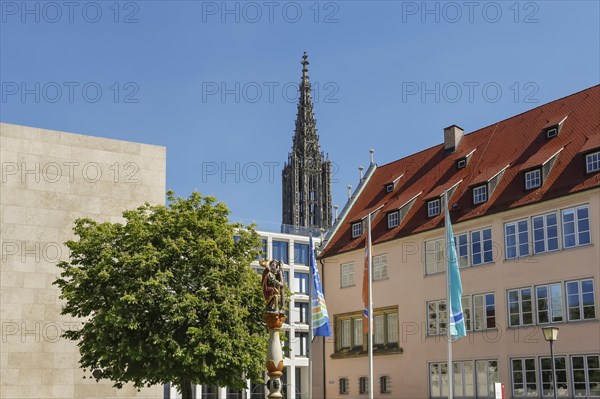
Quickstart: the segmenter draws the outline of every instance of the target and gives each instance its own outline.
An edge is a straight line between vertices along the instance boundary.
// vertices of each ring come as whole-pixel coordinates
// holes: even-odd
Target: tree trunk
[[[193,388],[190,380],[182,380],[180,390],[181,388],[181,393],[182,399],[194,399],[193,394]]]

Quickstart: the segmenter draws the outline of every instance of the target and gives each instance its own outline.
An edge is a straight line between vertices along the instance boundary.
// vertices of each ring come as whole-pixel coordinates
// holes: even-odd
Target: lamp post
[[[556,399],[557,397],[557,389],[555,367],[555,363],[553,349],[553,343],[557,340],[559,328],[552,326],[544,327],[542,329],[546,341],[550,342],[551,363],[552,367],[552,375],[553,397]]]

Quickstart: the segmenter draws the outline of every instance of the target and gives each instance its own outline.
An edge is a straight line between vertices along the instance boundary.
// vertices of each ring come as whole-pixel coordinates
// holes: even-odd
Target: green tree
[[[261,380],[266,354],[267,332],[262,320],[264,307],[259,276],[249,265],[260,254],[261,241],[253,227],[229,222],[227,205],[194,192],[189,198],[177,198],[171,190],[167,194],[168,206],[145,204],[136,209],[123,212],[125,223],[102,223],[86,218],[75,220],[74,231],[79,239],[65,243],[70,250],[70,261],[57,264],[63,270],[55,283],[61,290],[61,298],[67,301],[61,313],[83,319],[81,330],[65,332],[64,337],[78,342],[81,367],[92,370],[96,379],[111,379],[117,388],[131,382],[138,388],[148,385],[170,383],[179,389],[184,399],[191,398],[192,384],[207,384],[240,388],[246,385],[245,379]]]

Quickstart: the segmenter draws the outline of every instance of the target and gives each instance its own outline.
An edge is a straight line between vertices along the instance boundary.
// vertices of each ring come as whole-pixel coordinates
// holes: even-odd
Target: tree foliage
[[[171,383],[187,396],[192,383],[244,388],[246,378],[261,380],[265,360],[267,335],[262,319],[264,307],[259,275],[250,268],[250,264],[260,252],[260,238],[252,227],[229,222],[227,207],[213,198],[194,193],[187,199],[175,197],[173,192],[167,192],[168,206],[145,205],[123,212],[125,223],[97,222],[87,218],[76,220],[74,230],[79,239],[65,243],[70,250],[70,261],[58,263],[62,275],[54,282],[61,288],[61,298],[67,301],[61,313],[84,319],[81,330],[65,332],[65,338],[78,341],[81,356],[80,365],[84,368],[94,370],[94,377],[111,379],[117,388],[130,382],[137,386]]]

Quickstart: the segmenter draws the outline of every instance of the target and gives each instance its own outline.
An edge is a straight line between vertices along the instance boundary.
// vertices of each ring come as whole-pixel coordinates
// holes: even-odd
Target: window
[[[486,202],[488,198],[487,197],[487,185],[484,185],[473,188],[473,202],[474,204],[478,204]]]
[[[298,243],[294,243],[294,263],[297,264],[304,265],[308,265],[309,263],[309,248],[308,244]]]
[[[348,395],[349,393],[349,382],[348,378],[340,378],[339,381],[339,394],[342,395]]]
[[[263,258],[267,258],[268,257],[267,246],[267,239],[262,238],[264,239],[260,240],[262,241],[262,246],[260,250],[260,254],[258,256],[257,254],[256,260],[259,260]]]
[[[475,362],[477,390],[476,394],[478,398],[495,398],[495,383],[499,382],[498,367],[497,360],[479,360]]]
[[[430,397],[448,397],[448,370],[447,363],[430,363],[429,368],[429,373]]]
[[[567,381],[566,358],[563,356],[555,356],[554,360],[555,364],[556,385],[557,389],[557,396],[561,397],[568,396],[569,393]],[[552,363],[550,357],[540,358],[541,382],[542,396],[546,396],[553,397],[554,395],[553,379],[552,374]]]
[[[574,396],[579,397],[600,397],[600,355],[580,355],[571,357],[571,363],[574,392]]]
[[[368,377],[360,377],[359,380],[359,394],[368,394],[369,392],[369,388]]]
[[[461,169],[466,167],[467,162],[466,158],[462,158],[457,161],[457,169]]]
[[[428,335],[441,335],[446,333],[447,318],[446,305],[446,301],[444,300],[435,301],[427,302],[427,307]]]
[[[445,256],[445,239],[436,239],[438,240],[427,241],[425,244],[425,252],[426,274],[431,274],[440,272],[445,271],[446,267]]]
[[[586,155],[586,169],[587,173],[590,173],[595,172],[600,170],[600,152],[597,152]]]
[[[454,397],[474,397],[474,378],[473,361],[465,361],[463,362],[453,362],[453,375]]]
[[[446,300],[439,300],[426,303],[427,305],[428,335],[442,335],[446,333],[447,318],[446,307]],[[463,309],[463,314],[466,331],[471,331],[471,296],[464,296],[461,298],[461,302]]]
[[[471,252],[472,256],[471,263],[473,265],[477,265],[485,263],[493,262],[492,245],[492,239],[491,228],[480,230],[471,232]]]
[[[384,393],[383,394],[387,393],[391,393],[391,380],[389,376],[381,376],[380,379],[380,393]]]
[[[530,287],[525,288],[510,290],[508,292],[509,324],[510,327],[532,325],[533,323],[533,312],[532,291]]]
[[[536,358],[523,358],[519,359],[511,359],[512,383],[513,396],[538,396],[536,361]]]
[[[294,305],[296,316],[296,322],[304,324],[308,323],[308,311],[309,307],[308,306],[309,304],[305,302],[295,302]]]
[[[537,216],[532,218],[533,234],[533,245],[534,253],[543,253],[558,250],[558,233],[557,214],[555,212],[544,215]]]
[[[388,193],[393,191],[394,189],[394,184],[389,184],[387,185],[386,186],[386,192]]]
[[[593,280],[588,278],[587,280],[573,281],[566,282],[566,291],[568,315],[568,321],[594,319],[595,317],[595,304]]]
[[[308,338],[308,332],[304,332],[296,331],[295,334],[295,339],[293,343],[293,350],[296,357],[300,356],[305,357],[307,356]]]
[[[373,341],[374,345],[383,345],[385,342],[385,337],[384,322],[385,320],[384,315],[378,315],[373,317],[374,328],[374,334]]]
[[[392,212],[387,215],[388,224],[388,228],[393,228],[398,226],[399,224],[399,212],[397,211],[393,212]]]
[[[288,242],[283,241],[279,241],[273,240],[272,245],[273,255],[273,259],[282,261],[284,263],[289,263],[288,250]]]
[[[541,170],[539,169],[534,169],[536,170],[532,170],[525,173],[525,188],[526,190],[530,190],[541,186]]]
[[[557,136],[558,134],[558,129],[557,127],[553,127],[546,130],[546,134],[547,138],[551,138]]]
[[[341,338],[339,342],[340,342],[339,348],[350,348],[351,344],[351,333],[350,329],[351,323],[351,319],[344,319],[346,320],[341,320],[340,325],[340,336]]]
[[[353,337],[353,346],[356,347],[362,347],[363,345],[363,322],[362,318],[354,318],[353,321],[354,332]]]
[[[353,262],[340,265],[341,288],[350,287],[355,285],[355,278],[354,263]]]
[[[493,293],[489,293],[485,294],[473,295],[474,313],[474,330],[476,331],[488,329],[496,327],[495,320],[495,301]]]
[[[526,219],[515,222],[507,223],[505,225],[505,237],[506,259],[512,259],[529,255],[529,221]]]
[[[387,319],[386,321],[387,329],[387,343],[398,343],[398,317],[397,313],[389,313],[385,315]]]
[[[297,293],[308,294],[308,280],[309,276],[308,273],[298,272],[294,272],[294,276],[295,292]]]
[[[354,238],[358,237],[362,235],[362,222],[360,222],[352,224],[352,237]]]
[[[387,279],[388,277],[387,258],[387,254],[382,254],[373,257],[372,261],[373,265],[373,281]]]
[[[428,217],[433,217],[440,214],[441,210],[441,202],[439,198],[438,199],[432,200],[427,202],[428,213]]]
[[[589,213],[589,209],[588,204],[574,208],[566,209],[562,210],[562,214],[563,248],[569,248],[589,244],[591,241],[590,236]]]
[[[469,260],[468,247],[469,249],[468,240],[468,233],[463,233],[465,234],[460,234],[454,237],[455,244],[457,252],[459,267],[461,268],[469,266]]]
[[[537,311],[537,322],[540,324],[556,322],[563,322],[563,301],[561,283],[555,283],[553,284],[543,285],[534,287],[536,291]]]

